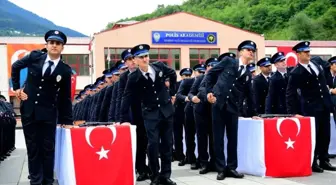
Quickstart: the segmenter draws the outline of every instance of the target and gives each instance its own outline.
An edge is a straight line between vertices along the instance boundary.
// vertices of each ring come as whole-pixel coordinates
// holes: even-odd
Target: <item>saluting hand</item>
[[[212,104],[216,102],[216,97],[212,94],[214,93],[209,93],[208,92],[207,97],[208,102]]]

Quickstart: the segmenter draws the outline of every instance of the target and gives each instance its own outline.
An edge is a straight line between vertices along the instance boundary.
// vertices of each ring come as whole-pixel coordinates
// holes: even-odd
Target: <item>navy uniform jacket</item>
[[[97,121],[102,122],[107,122],[108,120],[108,116],[110,105],[112,94],[114,86],[115,85],[112,85],[108,86],[104,96],[102,104],[101,109],[99,116],[99,120]]]
[[[207,104],[208,102],[201,98],[199,93],[199,89],[202,81],[203,81],[205,75],[201,75],[197,77],[196,78],[196,79],[192,85],[190,90],[188,94],[188,98],[190,99],[190,102],[194,96],[197,96],[200,100],[200,102],[196,104],[194,104],[194,110],[199,113],[204,113],[206,107],[204,106],[206,102]]]
[[[132,102],[132,97],[137,96],[140,98],[142,107],[142,115],[145,120],[151,119],[155,120],[160,118],[160,111],[164,117],[167,118],[173,115],[174,111],[173,105],[171,101],[171,97],[175,95],[175,88],[176,80],[177,76],[175,71],[167,66],[161,62],[155,62],[150,64],[149,64],[154,70],[156,74],[154,84],[150,84],[148,80],[144,77],[140,70],[141,69],[137,69],[128,76],[128,79],[122,99],[121,108],[121,122],[127,122],[126,117],[127,119],[129,109]],[[171,89],[166,88],[165,81],[169,77],[170,85]]]
[[[119,86],[119,81],[118,81],[114,83],[114,87],[112,93],[109,109],[108,116],[108,121],[111,122],[115,122],[116,120],[116,112],[117,104],[116,99],[117,101],[117,95],[119,94],[117,94]]]
[[[286,91],[286,100],[287,110],[289,114],[300,114],[300,106],[303,116],[314,116],[316,111],[322,111],[326,109],[332,110],[332,106],[331,99],[322,67],[315,61],[310,61],[316,66],[319,71],[319,75],[316,77],[300,64],[299,64],[290,72],[289,79]],[[299,95],[299,100],[297,99],[297,92]]]
[[[326,78],[327,84],[330,90],[331,89],[336,88],[336,78],[334,81],[334,78],[331,73],[329,68],[326,68],[325,70],[325,74],[324,72]],[[332,94],[331,95],[331,99],[334,106],[336,106],[336,95]]]
[[[265,102],[269,87],[269,83],[264,76],[260,73],[253,79],[253,83],[252,83],[254,94],[254,98],[256,106],[257,113],[260,114],[264,114],[265,112]]]
[[[182,81],[180,85],[176,95],[176,99],[181,102],[185,102],[185,98],[188,97],[188,94],[195,80],[195,78],[187,78]],[[190,99],[190,101],[186,102],[185,105],[184,110],[186,113],[188,108],[192,108],[193,104]]]
[[[98,101],[95,108],[95,112],[94,119],[97,121],[99,121],[99,116],[101,109],[102,104],[105,94],[107,87],[108,86],[104,87],[104,88],[100,90],[98,94],[99,94]]]
[[[221,110],[226,104],[226,109],[230,112],[237,115],[242,116],[243,106],[243,101],[246,97],[247,101],[248,107],[251,107],[250,115],[245,115],[251,117],[256,115],[255,106],[253,99],[253,93],[252,89],[251,80],[252,76],[249,70],[246,70],[245,73],[239,76],[238,71],[238,67],[239,63],[235,60],[228,57],[224,57],[219,63],[209,70],[204,79],[206,88],[206,94],[212,92],[217,100],[214,105],[219,107]]]
[[[23,91],[28,95],[28,99],[25,101],[21,101],[21,116],[24,118],[34,118],[34,120],[43,121],[51,121],[53,122],[57,120],[58,124],[62,124],[73,125],[72,111],[71,90],[71,75],[72,73],[71,68],[60,60],[58,64],[50,76],[45,78],[42,75],[42,69],[48,54],[38,51],[33,51],[28,55],[12,64],[12,75],[13,89],[16,90],[20,88],[20,70],[28,67],[28,73],[26,82]],[[62,78],[58,82],[58,78]]]
[[[268,114],[287,114],[286,101],[286,90],[288,81],[288,77],[287,73],[285,77],[278,71],[276,71],[274,75],[270,78],[269,86],[269,90],[266,99],[265,113]]]

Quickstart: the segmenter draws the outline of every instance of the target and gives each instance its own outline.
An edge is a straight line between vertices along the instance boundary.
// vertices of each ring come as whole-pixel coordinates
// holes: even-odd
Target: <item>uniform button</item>
[[[323,98],[323,95],[321,95],[321,98]]]
[[[320,89],[320,92],[322,92],[322,89]]]
[[[42,83],[44,80],[45,79],[41,79]]]
[[[226,97],[229,98],[229,96]]]
[[[238,79],[237,77],[236,80]]]
[[[56,86],[56,85],[57,84],[53,85]]]
[[[235,86],[235,84],[232,85]]]
[[[321,86],[320,82],[319,85],[320,86]]]
[[[151,86],[154,87],[154,84]]]
[[[153,92],[156,94],[156,91]]]
[[[262,105],[259,106],[262,107]]]
[[[35,101],[35,104],[38,104],[38,101]]]
[[[319,79],[317,78],[316,78],[317,80]]]
[[[145,86],[144,88],[146,88]]]
[[[159,100],[159,98],[156,99]]]
[[[39,89],[42,89],[41,85],[40,87],[39,85]]]
[[[40,96],[40,94],[37,94],[37,96]]]
[[[158,107],[160,107],[160,104],[158,104]]]
[[[229,89],[229,93],[230,92],[233,90]]]

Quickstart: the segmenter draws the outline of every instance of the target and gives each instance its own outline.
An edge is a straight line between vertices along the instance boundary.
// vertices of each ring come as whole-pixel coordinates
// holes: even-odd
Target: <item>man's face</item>
[[[303,52],[298,52],[297,55],[299,59],[299,61],[306,62],[308,62],[310,59],[310,51],[305,51]]]
[[[335,73],[336,73],[336,63],[334,63],[330,65],[330,70]]]
[[[254,59],[255,54],[255,50],[249,49],[242,49],[240,52],[240,56],[241,56],[247,60],[248,61],[250,61]]]
[[[149,56],[147,55],[143,55],[145,56],[138,56],[134,57],[135,64],[142,68],[148,67],[149,63]]]
[[[280,61],[279,61],[274,64],[277,69],[286,69],[287,65],[285,61],[285,59]]]
[[[113,82],[115,82],[119,80],[120,76],[120,74],[113,74],[112,79]]]
[[[125,62],[126,66],[131,69],[134,69],[136,66],[135,62],[133,57],[128,57]]]
[[[260,67],[261,70],[263,74],[268,75],[271,73],[272,69],[272,65],[267,65],[269,66],[264,66]]]
[[[110,77],[105,77],[105,80],[107,84],[112,84],[113,80],[112,76],[108,76]]]
[[[46,47],[47,50],[49,54],[54,55],[60,55],[64,48],[63,44],[62,43],[58,41],[51,40],[47,42]]]

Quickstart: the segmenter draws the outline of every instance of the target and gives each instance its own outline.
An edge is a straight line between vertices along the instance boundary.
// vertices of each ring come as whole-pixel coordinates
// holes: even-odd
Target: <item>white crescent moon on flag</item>
[[[287,58],[285,60],[287,64],[287,62],[288,58],[293,57],[295,60],[296,65],[298,60],[296,53],[295,55],[293,52],[288,52],[290,53],[287,53],[285,57]]]
[[[90,138],[91,132],[97,127],[87,127],[85,133],[85,137],[86,141],[91,148],[93,148],[92,144],[91,143]],[[116,138],[117,134],[117,132],[115,126],[111,126],[113,127],[108,127],[111,131],[113,135],[113,138],[111,144],[113,144]]]
[[[301,127],[300,122],[298,119],[299,118],[279,118],[277,121],[277,126],[276,124],[278,134],[282,137],[283,137],[281,133],[280,128],[282,123],[285,119],[289,119],[294,121],[298,129],[298,130],[296,135],[297,137],[300,132]]]
[[[11,62],[12,64],[18,60],[19,59],[19,55],[23,53],[26,53],[25,56],[30,53],[28,52],[30,51],[28,51],[24,49],[20,49],[22,50],[18,50],[12,55],[11,60]]]

